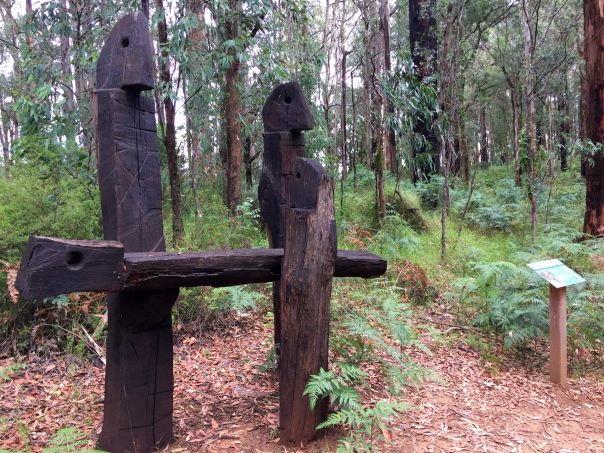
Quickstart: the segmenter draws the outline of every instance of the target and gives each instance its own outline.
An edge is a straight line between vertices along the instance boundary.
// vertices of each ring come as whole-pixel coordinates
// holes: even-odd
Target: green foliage
[[[382,256],[389,260],[395,260],[403,258],[416,253],[419,249],[420,244],[416,233],[408,224],[408,223],[396,213],[387,215],[384,220],[382,227],[375,236],[375,242],[370,248],[373,252]]]
[[[100,211],[97,188],[81,174],[86,162],[75,157],[61,156],[62,149],[43,142],[34,137],[28,137],[21,140],[16,164],[11,168],[10,178],[0,178],[0,254],[0,258],[13,262],[20,258],[24,246],[30,234],[39,234],[66,238],[93,239],[101,236]]]
[[[584,273],[583,275],[586,280],[586,284],[576,290],[576,294],[569,293],[575,297],[568,297],[569,301],[568,306],[568,339],[571,352],[580,348],[586,348],[601,351],[604,346],[604,273],[600,271],[599,273]]]
[[[394,288],[378,283],[370,286],[368,293],[365,287],[345,287],[345,298],[336,297],[336,302],[332,305],[331,326],[331,344],[335,355],[338,359],[330,371],[321,370],[309,379],[305,391],[312,409],[322,398],[329,398],[335,411],[317,429],[341,425],[351,428],[350,436],[340,441],[340,451],[375,451],[375,440],[382,439],[388,425],[399,412],[410,409],[408,405],[379,401],[372,405],[363,404],[361,400],[361,389],[369,385],[367,381],[368,375],[363,369],[365,363],[379,363],[385,380],[390,383],[389,392],[397,395],[405,385],[417,383],[432,376],[429,371],[415,364],[404,351],[405,347],[412,346],[426,350],[415,330],[408,322],[411,316],[410,310],[403,304]]]
[[[317,428],[321,429],[338,426],[345,426],[351,429],[349,436],[339,440],[338,445],[337,452],[365,452],[380,451],[374,442],[385,439],[384,433],[388,431],[388,424],[393,422],[397,418],[400,413],[410,410],[413,407],[405,403],[384,401],[378,401],[373,407],[364,407],[360,406],[347,409],[343,409],[329,415],[326,421],[320,424]]]
[[[472,324],[497,335],[507,349],[525,344],[528,340],[540,337],[547,334],[549,322],[547,311],[547,298],[545,287],[537,276],[527,268],[515,266],[512,262],[477,263],[474,267],[474,276],[462,278],[455,281],[453,285],[455,292],[448,296],[457,297],[467,314],[473,318]]]
[[[330,397],[332,404],[340,408],[347,409],[357,409],[360,405],[360,396],[357,390],[349,386],[349,383],[358,381],[366,375],[361,369],[351,364],[342,364],[340,369],[341,373],[337,375],[332,371],[326,371],[321,368],[319,374],[311,376],[304,391],[304,395],[308,395],[310,407],[314,410],[318,401],[326,397]],[[335,363],[333,367],[339,367]]]
[[[234,311],[241,314],[248,310],[256,308],[258,301],[262,300],[265,296],[260,293],[250,290],[244,286],[234,286],[230,287],[213,289],[208,300],[208,306],[212,311],[223,312]]]
[[[422,207],[426,209],[435,209],[441,205],[442,201],[443,184],[444,178],[440,176],[432,176],[429,181],[420,182],[417,186],[417,190]]]
[[[69,428],[64,428],[55,433],[46,446],[42,451],[42,453],[69,453],[73,452],[86,453],[103,453],[99,450],[82,449],[81,447],[89,443],[84,434],[78,431],[76,428],[68,427]]]

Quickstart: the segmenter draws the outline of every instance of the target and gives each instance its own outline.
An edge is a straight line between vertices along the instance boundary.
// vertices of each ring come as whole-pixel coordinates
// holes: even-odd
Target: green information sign
[[[582,277],[559,260],[557,259],[553,259],[527,264],[530,268],[556,288],[560,288],[581,283],[586,281]]]

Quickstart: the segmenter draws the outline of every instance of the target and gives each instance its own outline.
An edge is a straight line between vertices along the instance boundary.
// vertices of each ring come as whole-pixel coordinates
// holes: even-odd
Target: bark
[[[560,119],[558,135],[559,147],[559,158],[561,171],[568,171],[568,141],[571,133],[571,129],[569,105],[566,92],[558,97],[557,104],[558,115]]]
[[[352,51],[343,50],[341,64],[341,157],[342,175],[341,173],[342,180],[346,180],[348,175],[347,139],[347,116],[346,93],[346,63],[347,55]]]
[[[351,153],[351,162],[353,173],[353,187],[356,188],[356,178],[357,174],[356,159],[357,151],[358,147],[357,140],[356,128],[357,124],[356,105],[355,98],[354,81],[353,70],[350,74],[351,84],[351,94],[352,116],[352,120],[351,135],[352,133],[351,144],[352,148]]]
[[[434,75],[436,71],[437,53],[437,40],[436,17],[436,0],[409,0],[409,35],[412,58],[416,69],[417,76],[423,80],[427,77]],[[416,160],[421,154],[430,153],[431,159],[423,158],[419,159],[420,164],[415,164],[411,176],[414,183],[421,179],[427,179],[431,173],[439,172],[439,152],[438,139],[431,129],[431,121],[425,122],[421,120],[415,122],[414,132],[425,137],[426,143],[418,147],[412,147],[412,159]]]
[[[72,82],[73,76],[71,62],[71,56],[72,50],[69,36],[61,33],[60,39],[61,57],[62,88],[65,101],[63,111],[67,120],[65,130],[67,143],[72,146],[75,146],[75,122],[76,118],[72,116],[75,109],[75,101],[74,92],[72,86]],[[65,20],[69,20],[69,2],[66,0],[63,3],[63,15]]]
[[[244,141],[243,153],[243,157],[245,176],[245,180],[247,189],[251,190],[253,186],[253,170],[252,166],[254,161],[258,155],[252,155],[252,141],[251,137],[247,136]]]
[[[181,181],[178,165],[178,153],[176,145],[175,110],[175,106],[169,94],[172,90],[172,83],[170,71],[169,55],[167,49],[168,43],[167,24],[164,13],[157,25],[159,46],[162,50],[159,66],[160,78],[164,85],[166,92],[163,102],[163,110],[165,123],[163,124],[164,140],[167,155],[172,211],[172,229],[173,237],[172,241],[174,246],[181,244],[184,237],[184,226],[182,216]],[[163,0],[155,0],[156,7],[159,11],[164,12]],[[162,115],[159,115],[161,125]]]
[[[10,131],[9,133],[10,118],[4,104],[3,96],[0,95],[0,143],[2,147],[3,163],[4,170],[7,176],[9,174],[10,160]]]
[[[385,132],[384,145],[385,167],[386,169],[397,173],[398,169],[398,164],[396,154],[396,138],[394,129],[387,124],[388,117],[394,117],[394,106],[390,99],[386,98],[386,113],[383,128]],[[389,75],[392,69],[391,57],[390,53],[391,49],[390,42],[390,29],[389,25],[390,13],[389,0],[381,0],[380,9],[380,26],[383,42],[384,68],[384,75]]]
[[[488,139],[486,121],[486,109],[483,105],[480,110],[479,114],[480,134],[480,160],[483,165],[488,165],[489,160]]]
[[[200,218],[200,213],[199,202],[197,194],[197,163],[199,159],[199,152],[200,144],[198,131],[193,129],[192,122],[192,116],[190,111],[189,102],[184,103],[186,120],[185,125],[186,129],[187,149],[187,153],[189,168],[189,179],[195,210],[195,218]],[[185,77],[182,83],[182,87],[184,99],[188,99],[188,85]]]
[[[240,63],[235,57],[228,69],[226,74],[225,97],[225,123],[226,145],[226,171],[227,193],[227,205],[232,215],[235,215],[237,206],[241,203],[241,159],[242,149],[240,136],[241,128],[238,118],[241,108],[241,97],[237,85],[240,79]],[[229,39],[233,39],[237,37],[237,24],[228,21],[227,28]]]
[[[604,52],[602,47],[604,24],[604,8],[602,8],[601,1],[591,0],[584,0],[584,29],[585,39],[584,56],[585,60],[584,109],[584,122],[583,138],[589,139],[598,144],[604,143]],[[604,235],[604,154],[601,150],[593,154],[584,157],[582,163],[582,171],[585,178],[586,188],[586,205],[583,230],[585,234],[600,236]]]
[[[519,140],[520,136],[520,118],[521,114],[520,109],[520,102],[516,84],[508,81],[510,87],[512,111],[512,146],[514,155],[515,173],[515,182],[516,186],[521,186],[521,173],[520,150]]]
[[[529,4],[529,0],[522,0],[521,10],[523,27],[524,49],[525,68],[526,72],[525,79],[526,117],[528,140],[528,173],[527,190],[531,213],[531,244],[534,245],[536,238],[537,214],[537,200],[534,192],[535,174],[535,159],[537,152],[537,136],[535,98],[535,75],[534,66],[535,34],[534,25],[530,22],[533,15]]]
[[[371,31],[370,22],[372,17],[369,12],[369,0],[364,0],[362,13],[364,25],[363,43],[364,45],[363,64],[364,110],[364,143],[366,154],[366,168],[371,171],[373,158],[372,145],[372,105],[371,76],[371,54],[370,50],[371,36],[370,38]]]
[[[223,162],[226,175],[226,202],[231,214],[235,215],[237,206],[241,203],[241,169],[242,157],[241,126],[239,119],[241,112],[241,94],[238,87],[241,81],[241,75],[242,63],[239,59],[239,54],[245,50],[231,47],[228,52],[231,62],[226,72],[224,92],[225,96],[224,109],[224,149]],[[226,14],[223,20],[224,36],[226,40],[236,40],[241,37],[239,25],[237,19],[242,13],[242,4],[240,0],[229,0],[230,13]],[[253,38],[261,28],[261,17],[254,25],[252,30],[247,31],[246,35]]]

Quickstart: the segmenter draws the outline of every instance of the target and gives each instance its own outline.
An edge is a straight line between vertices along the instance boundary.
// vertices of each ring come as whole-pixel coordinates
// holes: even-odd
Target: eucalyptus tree
[[[171,62],[170,49],[168,33],[168,25],[163,0],[155,0],[155,21],[157,25],[157,34],[159,53],[158,64],[160,84],[156,92],[162,101],[158,105],[158,119],[164,146],[166,150],[169,178],[172,214],[172,241],[174,246],[181,245],[184,235],[183,212],[181,193],[181,181],[178,163],[178,153],[176,135],[176,109],[174,100],[175,94],[172,78],[172,70],[175,66]]]
[[[264,18],[271,6],[268,0],[257,0],[245,2],[238,0],[223,0],[212,3],[211,10],[217,25],[218,36],[220,43],[218,47],[220,54],[219,59],[224,78],[224,108],[223,119],[224,139],[224,151],[223,162],[226,179],[226,201],[229,209],[233,215],[241,200],[241,167],[242,153],[240,116],[241,112],[241,73],[242,65],[249,57],[249,48],[254,44],[256,35],[262,28]]]
[[[436,0],[409,0],[409,40],[412,57],[418,76],[429,83],[436,85],[436,80],[438,45],[438,33],[436,21]],[[429,122],[417,121],[415,126],[416,132],[424,136],[426,140],[422,142],[422,146],[412,148],[413,170],[411,174],[413,183],[428,178],[431,173],[438,172],[440,167],[437,138]]]
[[[583,4],[584,12],[584,24],[585,42],[584,47],[585,69],[583,109],[584,137],[592,141],[596,146],[590,147],[590,151],[583,156],[582,169],[586,185],[586,205],[583,229],[585,234],[600,236],[604,235],[604,154],[602,145],[604,141],[604,130],[601,125],[604,120],[604,103],[601,83],[604,76],[604,52],[601,45],[604,27],[604,11],[601,6],[601,2],[594,0],[584,0]]]

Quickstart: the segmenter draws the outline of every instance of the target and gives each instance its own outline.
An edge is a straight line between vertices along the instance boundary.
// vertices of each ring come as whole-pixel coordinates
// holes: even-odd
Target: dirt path
[[[459,342],[452,346],[430,346],[431,352],[409,351],[415,360],[435,370],[441,377],[441,381],[429,382],[417,389],[409,388],[403,398],[416,406],[416,410],[406,413],[391,427],[393,436],[392,443],[379,447],[384,452],[430,451],[549,452],[604,452],[604,384],[593,379],[571,380],[569,387],[561,390],[548,383],[546,374],[536,370],[510,368],[495,375],[486,370],[478,355]],[[210,335],[200,339],[184,336],[175,349],[175,426],[177,441],[170,452],[309,452],[334,451],[339,433],[333,433],[303,450],[285,449],[278,444],[278,399],[276,374],[259,372],[270,346],[271,330],[258,318],[232,328],[227,336]],[[0,359],[0,369],[5,376],[0,382],[0,449],[19,450],[29,447],[39,452],[60,428],[75,427],[83,433],[84,446],[92,447],[101,426],[103,371],[87,362],[83,364],[63,356],[44,360],[32,357],[16,361],[12,358]],[[376,398],[384,396],[379,391],[371,394]]]

